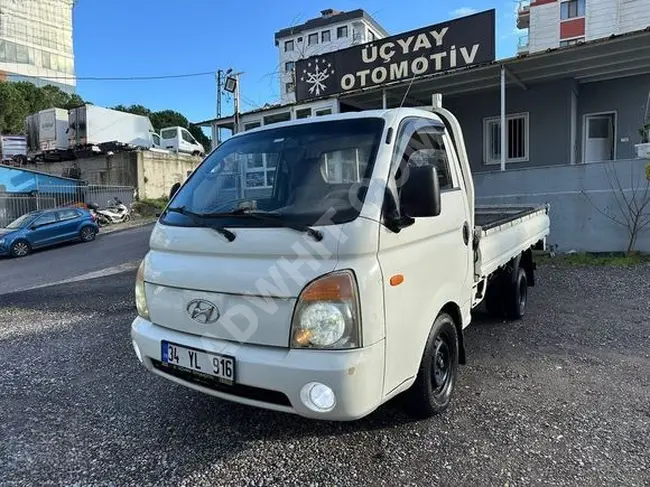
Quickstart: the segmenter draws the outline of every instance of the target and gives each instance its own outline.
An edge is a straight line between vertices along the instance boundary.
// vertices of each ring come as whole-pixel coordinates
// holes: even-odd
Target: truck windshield
[[[353,220],[358,216],[365,194],[364,189],[372,174],[375,159],[384,128],[384,120],[380,118],[357,118],[348,120],[318,121],[253,132],[227,140],[207,157],[194,172],[169,204],[170,208],[183,208],[184,212],[172,211],[163,213],[161,223],[183,226],[228,226],[237,227],[282,226],[283,221],[304,225],[337,224]],[[273,218],[241,218],[242,209],[273,215]],[[188,216],[189,212],[206,216],[199,219]],[[327,223],[322,217],[327,214]]]

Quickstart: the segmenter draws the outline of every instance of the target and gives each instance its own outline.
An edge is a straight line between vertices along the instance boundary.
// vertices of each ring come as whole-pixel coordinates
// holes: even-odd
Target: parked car
[[[159,132],[162,140],[161,145],[162,148],[178,152],[188,153],[193,155],[204,156],[205,154],[205,149],[192,135],[188,130],[182,127],[177,126],[175,127],[168,127],[164,128]]]
[[[5,228],[0,228],[0,255],[8,255],[14,257],[22,257],[30,253],[33,249],[45,247],[69,241],[80,240],[85,243],[94,240],[99,228],[90,212],[81,208],[60,208],[54,209],[34,211],[26,214],[13,221]]]

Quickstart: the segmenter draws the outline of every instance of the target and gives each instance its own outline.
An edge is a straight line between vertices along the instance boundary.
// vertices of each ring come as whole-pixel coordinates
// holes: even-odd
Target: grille
[[[235,396],[267,403],[283,406],[291,407],[291,404],[287,396],[283,393],[276,391],[238,384],[231,385],[223,384],[213,377],[205,374],[200,374],[186,370],[172,364],[165,364],[157,360],[152,360],[152,363],[155,368],[166,374],[194,384],[200,385],[209,389]]]

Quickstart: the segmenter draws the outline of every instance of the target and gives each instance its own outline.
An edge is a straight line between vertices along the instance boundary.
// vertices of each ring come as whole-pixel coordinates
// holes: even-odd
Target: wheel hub
[[[449,347],[443,339],[439,338],[436,341],[436,345],[433,358],[432,369],[432,378],[434,389],[442,388],[446,383],[449,375],[450,363],[450,354]]]

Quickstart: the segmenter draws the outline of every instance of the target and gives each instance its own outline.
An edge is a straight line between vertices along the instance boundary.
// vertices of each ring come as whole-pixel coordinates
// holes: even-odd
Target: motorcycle
[[[100,227],[110,224],[114,224],[128,222],[131,218],[131,210],[116,197],[115,196],[114,201],[109,200],[106,208],[100,209],[98,205],[92,203],[87,205],[89,209],[94,216],[97,223]]]

